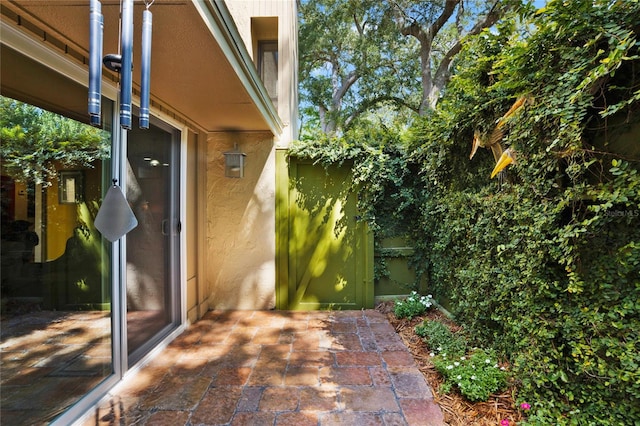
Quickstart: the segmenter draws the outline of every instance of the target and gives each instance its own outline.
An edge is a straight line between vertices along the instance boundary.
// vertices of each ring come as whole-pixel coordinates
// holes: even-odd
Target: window
[[[277,93],[278,79],[278,41],[261,41],[258,46],[259,52],[258,70],[261,78],[274,105],[277,105],[278,91]]]

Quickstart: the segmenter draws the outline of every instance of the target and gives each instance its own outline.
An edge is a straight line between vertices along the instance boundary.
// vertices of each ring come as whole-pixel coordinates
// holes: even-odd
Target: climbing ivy
[[[469,42],[439,111],[413,129],[412,155],[422,166],[424,188],[431,196],[422,203],[420,222],[412,239],[418,242],[416,263],[428,278],[436,297],[448,299],[453,312],[481,343],[489,343],[512,360],[522,400],[534,401],[529,419],[530,424],[633,424],[640,421],[640,410],[635,402],[640,396],[640,303],[640,189],[638,140],[640,136],[640,46],[638,42],[639,2],[575,1],[553,1],[529,17],[527,31],[509,31],[509,22]],[[488,176],[495,161],[486,149],[468,161],[473,131],[488,132],[514,101],[524,95],[527,103],[508,123],[502,143],[516,151],[516,163],[493,182]],[[622,145],[614,141],[625,131],[629,136]]]

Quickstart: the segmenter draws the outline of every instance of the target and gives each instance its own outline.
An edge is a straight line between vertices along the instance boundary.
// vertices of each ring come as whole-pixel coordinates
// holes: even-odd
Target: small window
[[[259,56],[258,69],[261,78],[274,105],[277,105],[277,101],[278,95],[277,91],[278,73],[278,45],[277,41],[261,41],[259,44]]]

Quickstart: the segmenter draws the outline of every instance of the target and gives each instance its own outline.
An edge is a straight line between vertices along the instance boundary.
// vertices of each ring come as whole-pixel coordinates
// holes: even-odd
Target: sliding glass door
[[[179,215],[179,133],[156,122],[147,130],[134,129],[128,132],[127,155],[127,197],[140,224],[127,235],[126,278],[126,321],[128,364],[131,365],[139,360],[164,337],[179,324],[179,234],[180,230]]]
[[[114,377],[114,353],[112,297],[111,246],[95,228],[94,221],[104,193],[109,186],[111,138],[109,130],[111,103],[105,102],[104,129],[99,129],[26,102],[0,96],[0,112],[2,132],[0,164],[1,187],[0,352],[2,359],[0,382],[0,423],[10,425],[47,424]],[[69,86],[67,94],[76,86]]]
[[[107,393],[133,366],[181,325],[179,233],[180,133],[160,120],[152,120],[149,130],[121,131],[117,118],[116,92],[104,85],[101,128],[88,126],[86,75],[64,61],[48,66],[51,56],[38,51],[29,56],[5,45],[5,38],[1,46],[3,73],[0,97],[0,246],[0,423],[4,425],[70,424]],[[111,243],[95,228],[94,221],[114,178],[123,189],[139,223],[133,231]],[[19,45],[33,48],[32,40],[24,44]]]

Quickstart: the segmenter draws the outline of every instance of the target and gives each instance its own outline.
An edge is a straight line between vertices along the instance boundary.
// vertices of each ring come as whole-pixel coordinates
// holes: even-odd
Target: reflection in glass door
[[[24,102],[0,96],[0,109],[3,155],[0,159],[0,208],[0,354],[2,358],[0,381],[0,423],[8,425],[48,424],[57,418],[64,425],[66,411],[74,409],[82,410],[83,398],[105,384],[114,375],[112,327],[110,243],[103,238],[93,224],[107,184],[106,173],[110,168],[111,133],[105,130],[93,128],[88,125]],[[105,101],[103,122],[107,130],[110,125],[111,103]]]
[[[148,130],[133,129],[129,132],[127,148],[127,198],[138,220],[138,226],[127,235],[127,280],[126,284],[128,365],[133,365],[179,324],[179,256],[178,243],[180,227],[179,220],[178,186],[179,180],[179,140],[178,133],[152,125]]]

